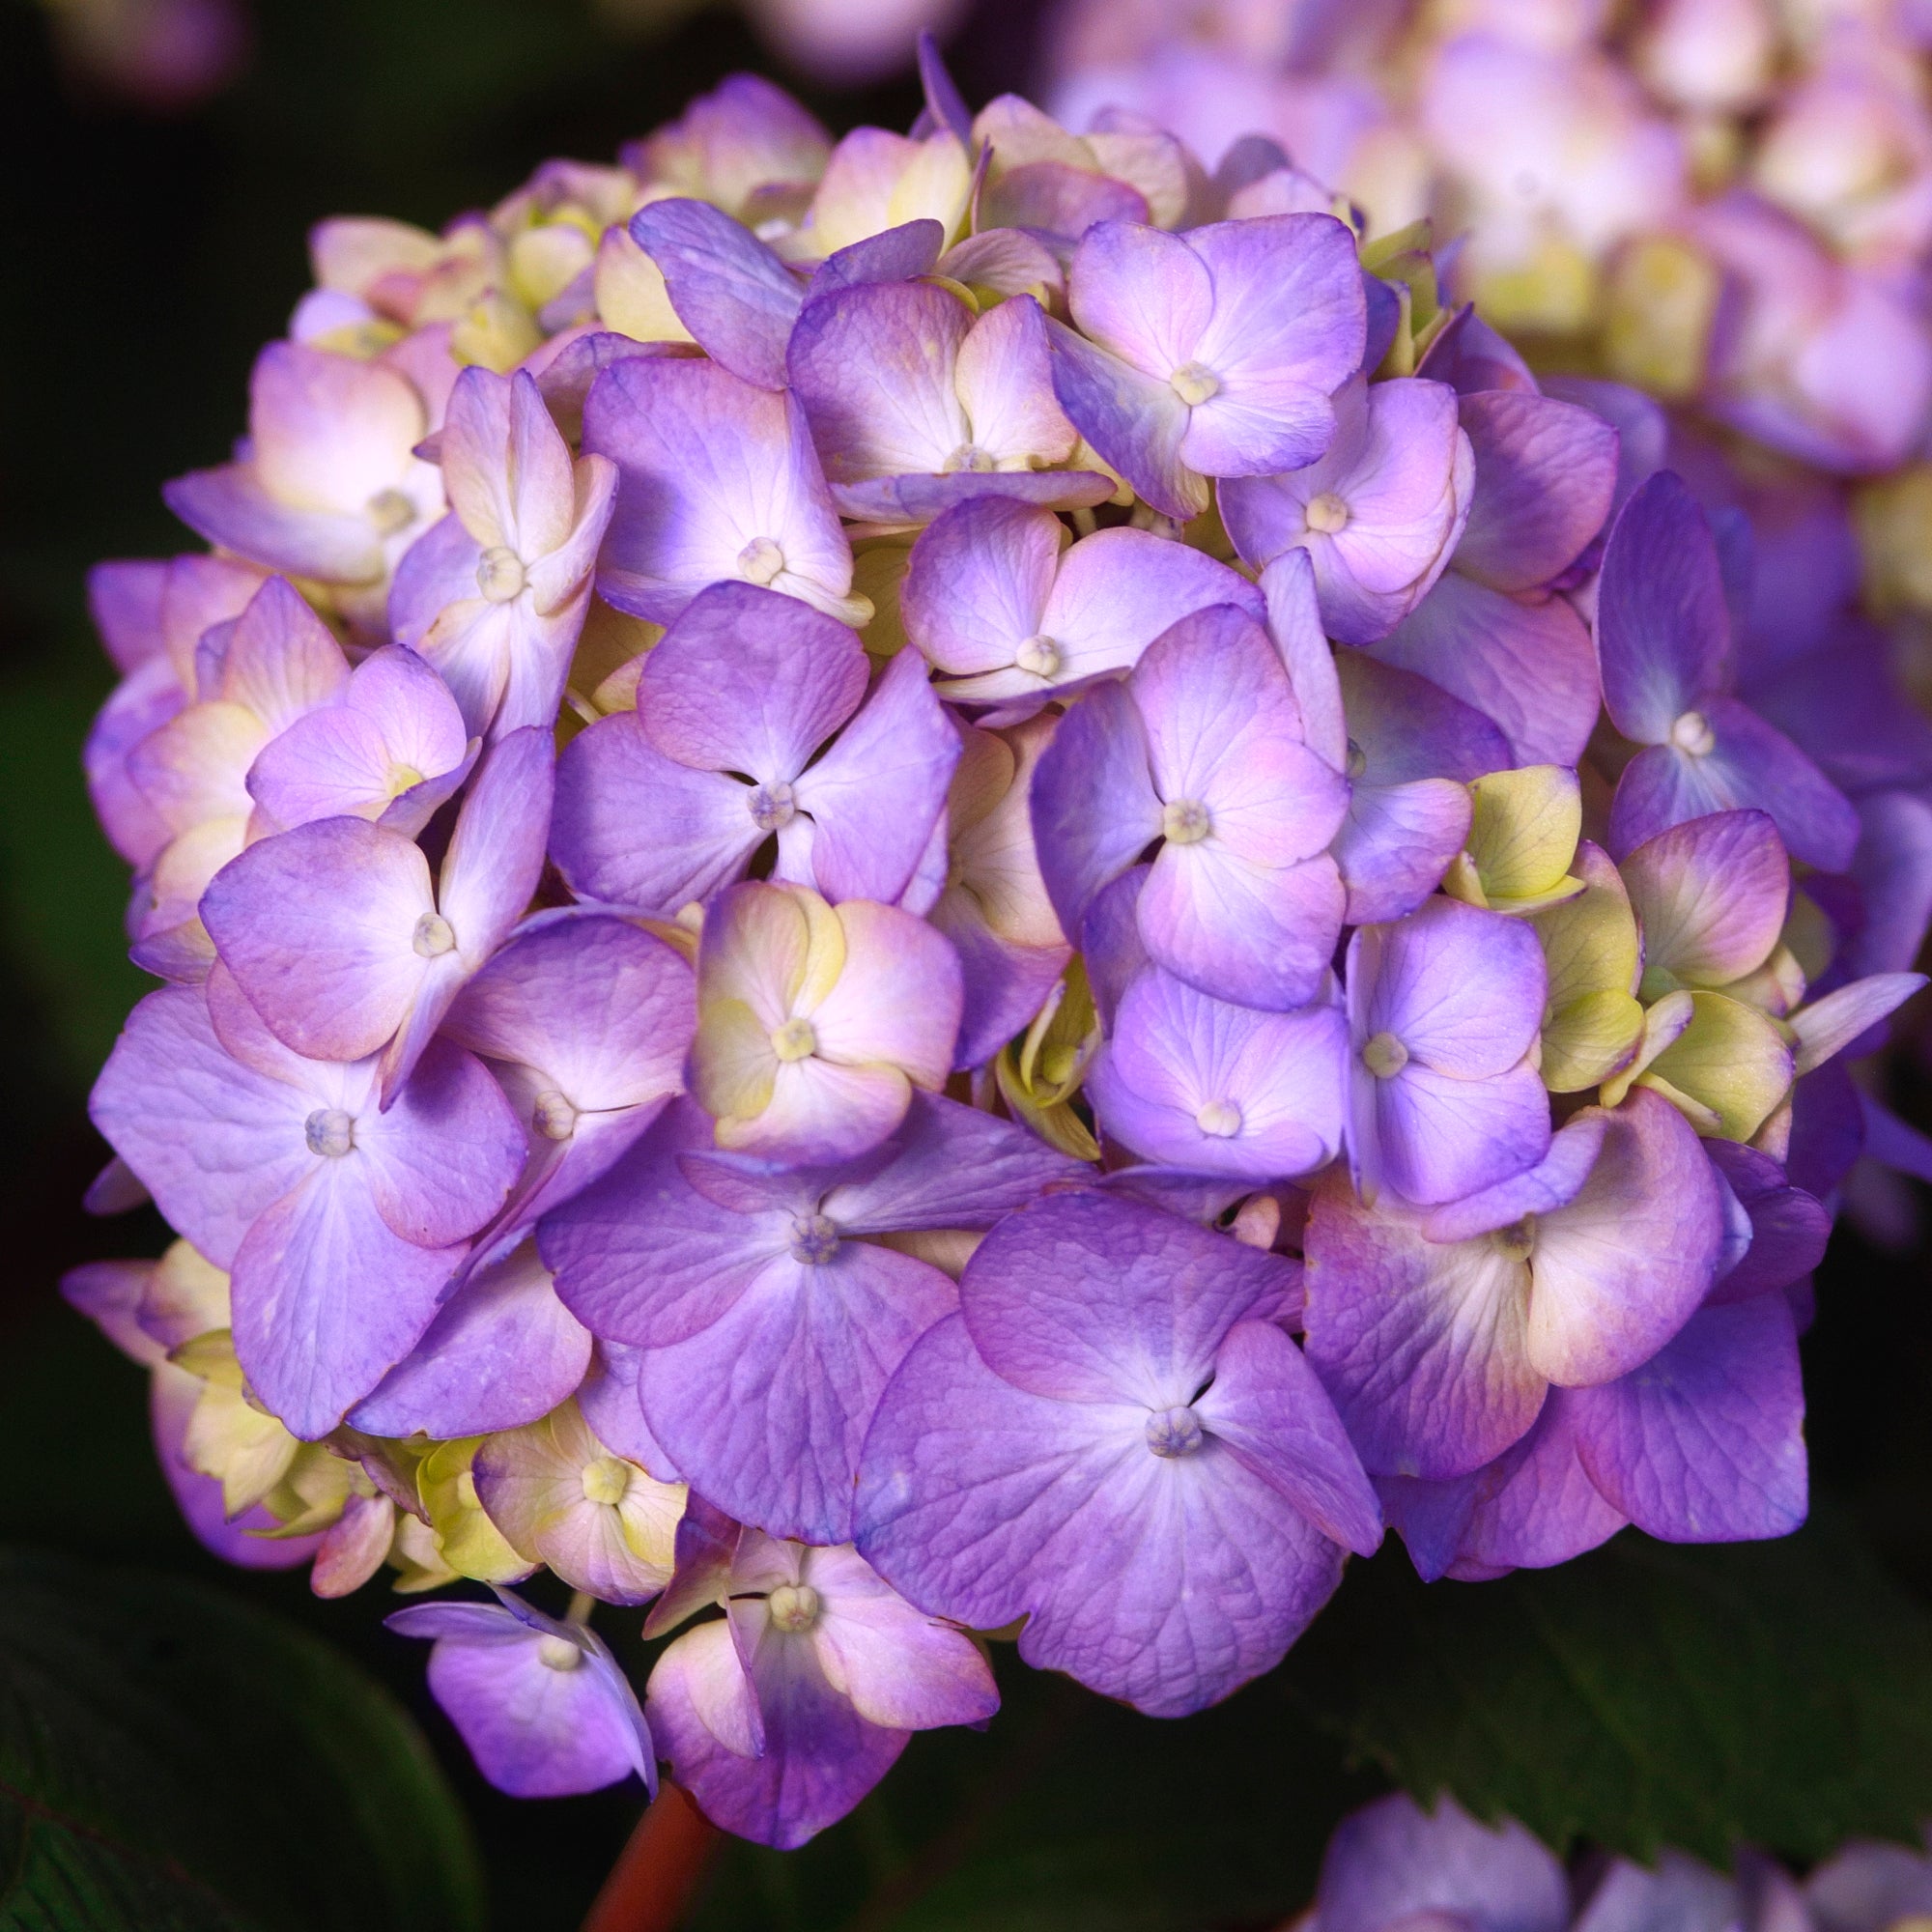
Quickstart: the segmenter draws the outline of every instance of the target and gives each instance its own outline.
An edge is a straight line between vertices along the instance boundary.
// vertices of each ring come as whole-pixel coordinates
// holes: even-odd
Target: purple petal
[[[1069,274],[1069,309],[1081,332],[1104,352],[1163,384],[1174,369],[1194,358],[1201,336],[1213,316],[1216,297],[1214,276],[1192,242],[1139,223],[1109,221],[1089,229],[1076,249]]]
[[[991,1372],[1033,1394],[1071,1403],[1134,1404],[1155,1410],[1190,1401],[1208,1376],[1220,1343],[1234,1323],[1251,1316],[1267,1317],[1272,1299],[1290,1293],[1292,1271],[1285,1261],[1137,1203],[1084,1192],[1050,1195],[1003,1219],[976,1251],[960,1283],[961,1310],[974,1342]]]
[[[1266,1321],[1236,1322],[1216,1353],[1214,1384],[1194,1407],[1201,1420],[1246,1466],[1280,1492],[1323,1534],[1359,1555],[1373,1554],[1382,1539],[1381,1510],[1330,1400],[1299,1350],[1281,1328]]]
[[[1406,1793],[1394,1793],[1351,1814],[1335,1830],[1323,1858],[1315,1907],[1322,1932],[1381,1932],[1406,1921],[1454,1920],[1480,1932],[1564,1932],[1571,1916],[1568,1881],[1560,1861],[1514,1819],[1492,1827],[1477,1823],[1448,1796],[1437,1797],[1433,1812],[1426,1812]]]
[[[1318,1191],[1305,1236],[1307,1356],[1329,1391],[1367,1467],[1378,1473],[1441,1480],[1464,1474],[1492,1461],[1526,1433],[1545,1402],[1547,1383],[1528,1359],[1529,1270],[1496,1252],[1488,1239],[1441,1245],[1426,1240],[1417,1211],[1387,1199],[1364,1208],[1344,1182],[1330,1181]]]
[[[1500,1074],[1466,1079],[1442,1074],[1415,1060],[1394,1079],[1375,1082],[1372,1097],[1378,1166],[1372,1165],[1362,1150],[1350,1146],[1364,1172],[1376,1174],[1411,1202],[1435,1206],[1491,1185],[1542,1159],[1550,1138],[1548,1095],[1536,1071],[1524,1062]]]
[[[1064,931],[1076,934],[1087,909],[1102,887],[1128,867],[1161,829],[1161,810],[1149,775],[1146,735],[1136,704],[1122,686],[1103,683],[1091,691],[1063,719],[1035,772],[1030,796],[1031,814],[1042,878]]]
[[[1332,1158],[1341,1145],[1348,1040],[1345,1017],[1332,1006],[1314,1006],[1293,1013],[1263,1012],[1214,1000],[1163,971],[1142,973],[1128,988],[1112,1022],[1110,1039],[1088,1073],[1087,1089],[1104,1130],[1148,1158],[1193,1172],[1269,1179],[1310,1174]]]
[[[1642,932],[1645,972],[1661,969],[1685,984],[1719,987],[1756,970],[1771,952],[1783,926],[1790,891],[1789,865],[1771,818],[1756,810],[1711,814],[1668,829],[1631,852],[1619,866]]]
[[[461,1249],[421,1247],[396,1235],[380,1212],[360,1161],[318,1161],[309,1177],[256,1219],[234,1258],[232,1289],[236,1353],[260,1399],[302,1440],[320,1439],[415,1346],[436,1313],[439,1296],[461,1258]]]
[[[799,778],[794,788],[799,807],[812,818],[811,875],[819,891],[834,903],[851,898],[895,902],[909,883],[942,812],[960,752],[959,735],[929,686],[925,662],[916,651],[902,651],[890,663],[869,698],[822,759]]]
[[[1181,459],[1180,449],[1189,430],[1189,410],[1169,385],[1049,318],[1048,328],[1054,386],[1058,402],[1091,446],[1158,513],[1184,523],[1207,508],[1210,497],[1206,481]],[[1117,225],[1101,224],[1081,244],[1085,250],[1094,236]]]
[[[804,301],[803,287],[772,251],[730,216],[704,201],[674,197],[650,203],[630,219],[630,234],[663,272],[671,305],[701,348],[734,375],[766,389],[781,390],[786,385],[785,347]]]
[[[1580,1455],[1592,1479],[1609,1501],[1648,1533],[1669,1542],[1715,1542],[1780,1536],[1798,1527],[1807,1511],[1806,1457],[1802,1432],[1804,1406],[1795,1330],[1785,1295],[1776,1293],[1703,1310],[1649,1364],[1609,1386],[1573,1392]]]
[[[598,379],[585,403],[584,449],[612,458],[619,469],[617,503],[602,554],[598,587],[610,602],[637,616],[668,623],[705,584],[750,576],[823,610],[842,611],[851,583],[851,552],[831,502],[804,417],[792,399],[754,387],[709,361],[631,358],[614,364]]]
[[[1527,602],[1507,597],[1451,569],[1395,631],[1369,647],[1378,659],[1424,677],[1490,718],[1507,737],[1517,763],[1577,764],[1596,724],[1600,701],[1597,661],[1586,627],[1561,596]]]
[[[1666,741],[1677,719],[1719,690],[1730,643],[1730,626],[1715,543],[1703,512],[1674,472],[1659,471],[1637,489],[1620,513],[1606,544],[1598,599],[1598,644],[1606,708],[1620,732],[1638,743],[1654,745]]]
[[[714,1822],[753,1841],[790,1850],[848,1812],[895,1762],[910,1734],[866,1723],[826,1682],[809,1644],[766,1660],[754,1691],[727,1623],[716,1621],[684,1634],[659,1658],[647,1689],[647,1715],[678,1779]],[[719,1728],[743,1734],[747,1708],[762,1715],[763,1755],[750,1757],[718,1734]]]
[[[1541,1025],[1547,977],[1537,935],[1521,922],[1438,897],[1393,925],[1362,929],[1350,944],[1349,977],[1350,1006],[1362,1037],[1389,1031],[1402,1042],[1409,1058],[1443,1075],[1470,1080],[1505,1072],[1527,1053]]]
[[[1577,1450],[1577,1426],[1571,1392],[1553,1388],[1535,1425],[1521,1440],[1472,1480],[1473,1505],[1448,1574],[1455,1577],[1487,1578],[1513,1568],[1551,1568],[1596,1548],[1626,1525],[1627,1518],[1605,1501],[1581,1465]]]
[[[953,1284],[936,1268],[891,1250],[843,1239],[826,1263],[788,1261],[770,1264],[715,1321],[686,1341],[645,1351],[639,1393],[650,1429],[687,1479],[716,1505],[777,1535],[831,1544],[849,1538],[859,1451],[884,1384],[921,1333],[958,1305]]]
[[[1035,1667],[1063,1669],[1101,1693],[1124,1699],[1151,1715],[1179,1715],[1213,1702],[1279,1660],[1339,1580],[1341,1550],[1211,1435],[1192,1456],[1168,1460],[1148,1451],[1145,1407],[1105,1401],[1058,1402],[1021,1391],[985,1368],[960,1321],[947,1320],[919,1343],[891,1384],[866,1445],[858,1508],[861,1551],[914,1604],[975,1628],[999,1628],[1025,1616],[1019,1654]]]
[[[1145,223],[1150,219],[1147,199],[1129,184],[1058,160],[1038,159],[1009,167],[981,192],[980,218],[991,225],[1022,229],[1076,240],[1100,221]]]
[[[93,1092],[89,1113],[99,1131],[142,1179],[167,1219],[217,1266],[228,1266],[252,1222],[270,1205],[295,1187],[315,1162],[303,1142],[302,1123],[318,1100],[286,1081],[232,1060],[215,1035],[201,987],[181,987],[153,992],[135,1007]]]
[[[1617,470],[1618,439],[1612,427],[1587,410],[1524,391],[1492,390],[1462,399],[1460,420],[1474,448],[1476,466],[1473,506],[1454,556],[1456,570],[1505,593],[1530,591],[1560,576],[1602,529],[1609,513]]]
[[[591,1336],[559,1302],[532,1246],[526,1246],[505,1261],[468,1279],[441,1308],[416,1347],[351,1414],[353,1425],[374,1435],[400,1437],[421,1433],[441,1439],[488,1434],[536,1421],[577,1391],[590,1361]]]
[[[837,250],[817,266],[808,296],[808,302],[847,288],[867,284],[906,281],[930,273],[946,240],[942,223],[926,216],[878,231]]]
[[[500,738],[484,757],[459,814],[439,880],[439,909],[454,929],[457,948],[472,972],[494,952],[529,904],[542,871],[554,788],[554,730],[547,725],[522,727]]]
[[[490,1782],[515,1798],[561,1797],[600,1789],[635,1774],[655,1782],[648,1732],[630,1687],[606,1652],[601,1657],[572,1648],[581,1662],[562,1670],[544,1661],[544,1634],[513,1622],[500,1634],[464,1628],[441,1634],[425,1623],[405,1623],[428,1610],[487,1609],[484,1605],[437,1605],[396,1613],[388,1622],[405,1635],[439,1635],[429,1665],[429,1687]]]
[[[1065,529],[1047,511],[988,496],[947,509],[915,543],[901,592],[901,611],[909,639],[938,668],[955,673],[997,670],[1012,665],[1018,645],[1038,632],[1057,572]]]
[[[1447,779],[1426,779],[1381,787],[1354,781],[1348,814],[1331,849],[1347,895],[1343,920],[1349,925],[1396,920],[1419,906],[1435,889],[1467,838],[1473,808],[1465,785]]]
[[[739,876],[767,834],[752,816],[754,789],[714,771],[695,771],[654,750],[637,714],[625,711],[600,721],[573,739],[557,764],[555,808],[551,829],[552,856],[572,890],[587,899],[672,915],[689,900],[703,902]],[[639,824],[656,828],[650,840],[636,837]]]
[[[1787,1182],[1783,1169],[1764,1153],[1733,1143],[1712,1138],[1703,1149],[1748,1217],[1750,1236],[1747,1252],[1727,1270],[1721,1270],[1709,1297],[1712,1303],[1739,1300],[1789,1285],[1811,1271],[1822,1259],[1831,1230],[1831,1215],[1814,1196]]]
[[[202,899],[203,919],[225,964],[279,1038],[306,1057],[350,1062],[377,1051],[403,1024],[433,968],[412,942],[418,923],[437,912],[426,860],[412,839],[358,818],[331,818],[270,838],[247,849],[218,874]]]

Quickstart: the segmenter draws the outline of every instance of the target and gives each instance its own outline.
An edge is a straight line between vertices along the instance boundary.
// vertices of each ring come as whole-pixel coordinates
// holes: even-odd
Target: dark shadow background
[[[122,957],[123,869],[93,827],[76,762],[86,724],[111,679],[84,617],[83,572],[97,557],[166,554],[191,545],[158,501],[163,478],[220,460],[244,422],[247,366],[305,287],[304,231],[328,213],[383,213],[437,227],[458,210],[493,202],[554,154],[604,160],[735,68],[755,67],[797,88],[837,132],[862,119],[903,128],[919,107],[910,80],[831,95],[776,65],[734,13],[700,11],[667,32],[619,32],[585,0],[256,0],[254,56],[240,83],[191,115],[164,120],[86,92],[56,67],[44,15],[25,0],[0,0],[0,1536],[205,1577],[329,1636],[392,1687],[421,1717],[474,1819],[490,1869],[494,1924],[532,1932],[575,1926],[638,1815],[636,1786],[566,1803],[515,1804],[488,1791],[421,1689],[422,1651],[381,1631],[379,1590],[331,1605],[310,1598],[302,1575],[250,1576],[214,1565],[180,1527],[147,1443],[143,1378],[55,1298],[60,1272],[97,1255],[158,1252],[165,1236],[153,1213],[95,1224],[77,1204],[105,1152],[84,1119],[86,1087],[145,981]],[[970,1850],[1007,1873],[1014,1926],[1029,1922],[1027,1817],[1053,1819],[1077,1857],[1118,1866],[1154,1812],[1227,1844],[1216,1924],[1264,1924],[1305,1890],[1327,1823],[1373,1787],[1272,1732],[1257,1692],[1183,1727],[1151,1726],[1057,1684],[1033,1679],[994,1735],[916,1741],[891,1790],[806,1862],[734,1847],[716,1875],[700,1922],[708,1926],[884,1925]],[[1821,1319],[1807,1346],[1814,1468],[1919,1594],[1932,1594],[1931,1315],[1919,1255],[1883,1257],[1841,1233],[1820,1285]],[[994,0],[977,11],[951,51],[968,99],[1025,85],[1039,22],[1031,0]],[[1293,1819],[1293,1792],[1312,1778],[1325,1791],[1324,1816]],[[1921,1083],[1895,1097],[1921,1123],[1932,1111]]]

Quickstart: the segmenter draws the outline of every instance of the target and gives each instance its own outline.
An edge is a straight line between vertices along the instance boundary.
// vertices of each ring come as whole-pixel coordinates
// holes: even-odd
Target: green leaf
[[[463,1932],[482,1924],[482,1888],[468,1826],[413,1723],[377,1685],[317,1639],[198,1584],[35,1552],[0,1549],[0,1928],[13,1932]]]
[[[1485,1817],[1512,1813],[1560,1850],[1584,1837],[1638,1858],[1673,1843],[1723,1863],[1741,1838],[1800,1861],[1820,1858],[1853,1833],[1913,1838],[1932,1804],[1932,1619],[1903,1594],[1844,1524],[1829,1518],[1779,1543],[1718,1548],[1670,1548],[1626,1531],[1602,1550],[1560,1568],[1477,1584],[1418,1582],[1399,1547],[1361,1566],[1289,1662],[1288,1684],[1343,1734],[1356,1754],[1426,1800],[1444,1788]]]

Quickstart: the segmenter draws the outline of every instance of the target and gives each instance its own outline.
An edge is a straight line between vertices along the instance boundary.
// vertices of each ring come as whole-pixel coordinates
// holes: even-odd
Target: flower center
[[[317,1109],[309,1115],[304,1124],[304,1134],[308,1150],[317,1156],[335,1158],[346,1156],[354,1147],[354,1118],[341,1109]]]
[[[405,528],[415,519],[415,506],[410,497],[399,489],[387,488],[373,494],[365,505],[365,512],[382,536],[393,535]]]
[[[566,1638],[553,1634],[547,1634],[539,1640],[537,1647],[537,1659],[546,1667],[554,1671],[566,1672],[579,1668],[583,1660],[583,1652]]]
[[[966,442],[953,449],[945,460],[942,470],[947,473],[968,472],[985,473],[994,471],[997,466],[994,458],[989,452],[971,442]]]
[[[772,1591],[767,1599],[768,1612],[772,1623],[781,1631],[796,1634],[810,1630],[818,1620],[821,1610],[821,1601],[816,1590],[809,1584],[781,1584]]]
[[[1715,749],[1716,737],[1703,714],[1692,709],[1681,715],[1672,724],[1669,735],[1672,746],[1690,755],[1699,757],[1709,754]]]
[[[541,1137],[554,1142],[563,1142],[573,1138],[579,1111],[571,1100],[560,1091],[553,1089],[540,1093],[533,1103],[532,1123],[535,1130]]]
[[[629,1464],[617,1457],[607,1455],[595,1460],[583,1467],[581,1478],[582,1492],[586,1500],[599,1505],[614,1506],[622,1501],[630,1487],[631,1469]]]
[[[476,582],[483,597],[491,603],[507,603],[520,595],[526,586],[526,577],[523,561],[514,551],[504,546],[493,546],[482,553],[476,568]]]
[[[391,766],[386,781],[387,796],[392,799],[400,796],[424,781],[424,774],[412,766],[401,762]]]
[[[417,920],[412,936],[412,948],[417,954],[425,958],[435,958],[451,951],[456,944],[452,928],[444,919],[436,913],[426,913]]]
[[[1198,362],[1190,361],[1176,369],[1169,379],[1171,387],[1179,400],[1190,407],[1201,405],[1214,397],[1222,389],[1219,378],[1209,369]]]
[[[781,781],[770,786],[759,784],[752,791],[747,802],[751,817],[760,831],[768,833],[776,831],[789,823],[795,814],[794,793],[790,782]]]
[[[839,1244],[839,1235],[837,1225],[822,1213],[794,1217],[791,1255],[801,1264],[816,1265],[828,1263],[836,1254]]]
[[[1239,1133],[1242,1125],[1242,1115],[1237,1105],[1226,1098],[1217,1098],[1203,1105],[1196,1114],[1196,1124],[1203,1133],[1219,1138],[1231,1138]]]
[[[1206,806],[1198,801],[1183,799],[1166,802],[1163,809],[1162,829],[1165,838],[1171,842],[1184,845],[1198,842],[1208,837],[1210,829],[1210,818]]]
[[[1525,1215],[1518,1221],[1492,1233],[1491,1241],[1495,1251],[1505,1259],[1514,1262],[1526,1262],[1532,1253],[1535,1237],[1535,1216]]]
[[[784,555],[778,544],[769,537],[759,536],[743,547],[736,560],[737,573],[741,579],[759,585],[770,585],[785,568]]]
[[[1409,1054],[1404,1043],[1391,1033],[1381,1032],[1372,1037],[1361,1049],[1361,1062],[1374,1077],[1382,1080],[1389,1079],[1400,1073],[1408,1062]]]
[[[1164,1459],[1176,1459],[1194,1453],[1203,1443],[1204,1434],[1195,1411],[1190,1406],[1178,1406],[1150,1414],[1145,1431],[1147,1444],[1151,1453]]]
[[[1350,508],[1342,498],[1331,493],[1324,492],[1318,495],[1307,503],[1304,514],[1306,526],[1320,533],[1334,535],[1347,526],[1350,519]]]
[[[1014,652],[1017,667],[1038,676],[1049,678],[1058,673],[1063,664],[1062,650],[1054,639],[1043,635],[1035,635],[1022,641]]]
[[[815,1051],[816,1043],[815,1034],[810,1022],[802,1016],[794,1016],[770,1035],[771,1047],[781,1063],[791,1064],[809,1057]]]

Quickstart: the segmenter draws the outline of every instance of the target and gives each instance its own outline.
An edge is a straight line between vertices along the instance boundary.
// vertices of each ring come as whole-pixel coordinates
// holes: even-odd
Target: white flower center
[[[581,1477],[582,1493],[588,1502],[614,1507],[623,1500],[631,1482],[631,1465],[617,1457],[606,1455],[583,1466]]]
[[[553,1634],[546,1634],[538,1642],[537,1655],[539,1662],[553,1671],[567,1672],[580,1667],[583,1661],[583,1654],[579,1647],[566,1638]]]
[[[796,1634],[810,1630],[818,1620],[822,1607],[819,1594],[811,1585],[802,1584],[781,1584],[770,1593],[767,1603],[771,1621],[781,1631]]]
[[[1409,1054],[1405,1044],[1391,1033],[1381,1032],[1372,1037],[1361,1049],[1361,1062],[1373,1076],[1381,1080],[1393,1078],[1402,1071],[1408,1062]]]
[[[1204,1435],[1199,1419],[1191,1406],[1178,1406],[1149,1414],[1145,1432],[1147,1445],[1152,1454],[1163,1459],[1176,1459],[1194,1453],[1202,1446]]]
[[[816,1046],[815,1033],[810,1021],[802,1016],[794,1016],[770,1035],[771,1047],[781,1063],[791,1064],[811,1056]]]
[[[1670,727],[1669,741],[1673,747],[1692,756],[1701,757],[1708,754],[1715,749],[1716,737],[1707,720],[1700,712],[1690,710],[1680,716]]]
[[[1304,513],[1306,527],[1322,534],[1335,534],[1345,528],[1350,520],[1349,505],[1335,494],[1325,492],[1318,495],[1307,503]]]
[[[354,1118],[342,1109],[317,1109],[309,1115],[304,1124],[304,1134],[308,1150],[317,1156],[335,1158],[346,1156],[354,1147]]]
[[[757,785],[747,797],[748,810],[754,824],[762,831],[768,833],[776,831],[788,824],[795,814],[794,793],[790,782],[781,781],[773,785]]]
[[[1176,369],[1169,380],[1174,393],[1185,404],[1192,407],[1206,403],[1219,393],[1222,384],[1214,372],[1198,362],[1190,361]]]
[[[560,1091],[553,1089],[540,1093],[533,1103],[532,1125],[541,1137],[554,1142],[563,1142],[573,1138],[579,1111],[573,1102]]]
[[[1022,641],[1017,647],[1014,660],[1017,667],[1042,678],[1051,678],[1061,670],[1063,660],[1061,649],[1054,639],[1043,635],[1035,635]]]
[[[1198,842],[1207,838],[1210,830],[1210,817],[1206,806],[1198,801],[1183,799],[1166,802],[1163,809],[1162,830],[1166,838],[1174,843],[1185,845]]]
[[[997,467],[996,460],[990,453],[971,441],[954,448],[944,461],[943,469],[946,473],[969,472],[985,473],[994,471]]]
[[[505,603],[518,597],[526,587],[526,575],[523,561],[513,550],[503,546],[493,546],[482,553],[476,568],[476,581],[481,594],[490,603]]]
[[[435,913],[426,913],[417,920],[412,935],[412,948],[417,954],[425,958],[436,958],[451,951],[456,944],[453,929],[443,918]]]
[[[1242,1115],[1237,1105],[1227,1098],[1217,1098],[1205,1103],[1197,1112],[1196,1124],[1203,1133],[1216,1138],[1231,1138],[1239,1133],[1242,1125]]]
[[[772,538],[760,536],[746,544],[736,558],[737,573],[741,579],[759,585],[770,585],[785,568],[785,558],[779,545]]]

